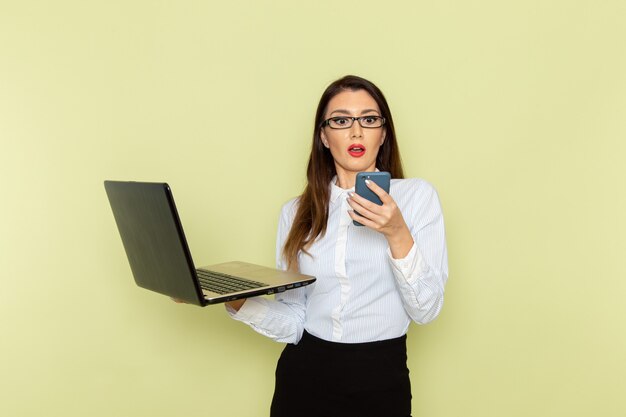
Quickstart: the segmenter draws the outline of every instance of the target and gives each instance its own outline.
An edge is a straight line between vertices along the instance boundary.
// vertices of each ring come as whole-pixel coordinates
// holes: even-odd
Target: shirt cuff
[[[404,258],[398,259],[394,259],[389,248],[387,248],[387,252],[395,277],[402,277],[406,282],[410,284],[416,281],[417,279],[416,269],[418,269],[421,263],[421,254],[418,250],[416,243],[414,242],[409,252]]]
[[[247,323],[260,323],[265,317],[269,309],[269,308],[266,304],[264,299],[259,297],[248,298],[238,311],[235,310],[227,305],[226,308],[228,313],[233,319]]]
[[[387,248],[387,252],[389,257],[393,264],[394,264],[401,268],[406,267],[411,264],[416,254],[417,248],[415,241],[407,255],[403,258],[397,259],[393,258],[393,257],[389,248]]]

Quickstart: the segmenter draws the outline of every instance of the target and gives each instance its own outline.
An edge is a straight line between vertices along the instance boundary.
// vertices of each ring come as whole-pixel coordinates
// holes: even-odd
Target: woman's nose
[[[350,129],[351,129],[351,138],[355,138],[362,137],[363,129],[360,124],[359,120],[354,120],[353,124]]]

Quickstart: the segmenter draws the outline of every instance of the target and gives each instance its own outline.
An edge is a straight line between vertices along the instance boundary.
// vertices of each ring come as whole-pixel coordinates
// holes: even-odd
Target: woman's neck
[[[337,177],[337,181],[336,185],[343,189],[350,189],[355,187],[356,178],[357,172],[372,172],[376,171],[375,165],[370,168],[363,171],[349,171],[337,166],[336,167]]]
[[[337,186],[343,189],[349,189],[354,187],[355,185],[356,177],[356,173],[354,172],[347,172],[339,173],[338,171],[337,176]]]

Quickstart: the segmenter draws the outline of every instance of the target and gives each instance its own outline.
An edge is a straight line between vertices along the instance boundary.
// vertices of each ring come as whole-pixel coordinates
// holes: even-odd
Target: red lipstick
[[[364,155],[366,150],[366,149],[363,145],[356,143],[355,144],[351,144],[347,150],[350,155],[354,157],[360,157]]]

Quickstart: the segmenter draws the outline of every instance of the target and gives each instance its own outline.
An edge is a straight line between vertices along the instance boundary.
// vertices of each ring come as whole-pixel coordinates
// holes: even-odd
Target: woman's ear
[[[329,148],[329,145],[325,134],[323,130],[321,131],[320,132],[320,138],[323,144],[326,148]]]

